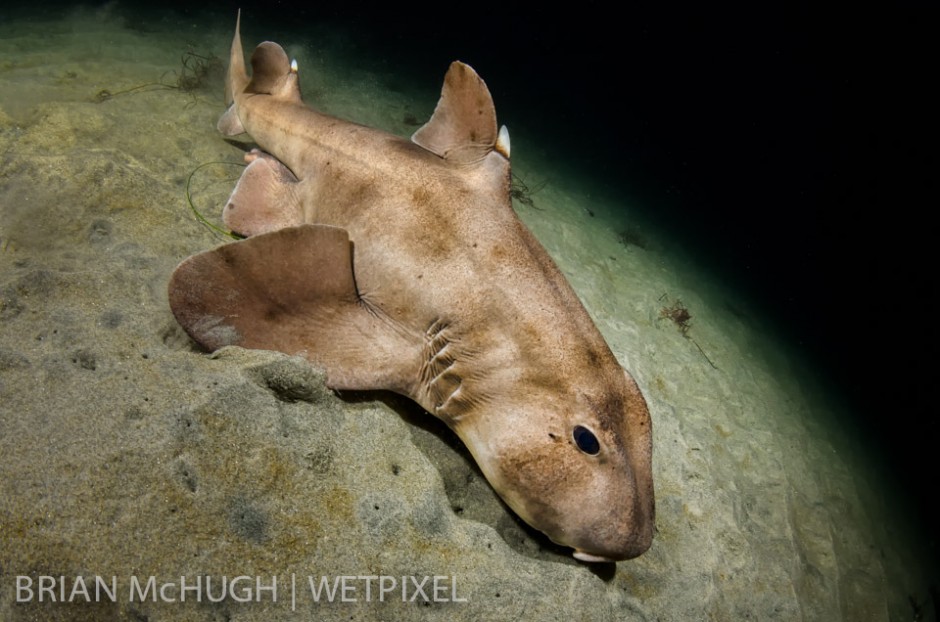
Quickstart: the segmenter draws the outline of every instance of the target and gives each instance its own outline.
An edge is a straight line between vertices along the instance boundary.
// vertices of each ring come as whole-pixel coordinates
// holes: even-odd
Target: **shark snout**
[[[609,540],[602,538],[595,539],[586,537],[577,542],[569,544],[573,549],[572,556],[579,561],[591,563],[616,562],[635,558],[646,552],[651,547],[653,536],[652,522],[636,525],[629,531]]]

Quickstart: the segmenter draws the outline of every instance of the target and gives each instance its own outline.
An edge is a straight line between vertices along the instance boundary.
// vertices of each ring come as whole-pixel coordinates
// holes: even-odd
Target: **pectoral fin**
[[[418,366],[419,342],[359,298],[355,285],[351,245],[345,229],[322,225],[305,225],[283,229],[233,243],[188,258],[175,270],[169,285],[170,306],[179,323],[198,342],[211,351],[230,344],[303,356],[326,369],[329,387],[354,390],[385,389],[407,393]]]

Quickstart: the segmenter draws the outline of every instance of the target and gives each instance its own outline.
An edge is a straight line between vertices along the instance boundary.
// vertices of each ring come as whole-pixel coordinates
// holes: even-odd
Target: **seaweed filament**
[[[669,319],[676,325],[682,335],[693,343],[704,358],[716,371],[718,368],[695,339],[689,333],[691,326],[690,322],[692,318],[691,314],[679,299],[676,299],[671,306],[661,307],[658,320]],[[668,295],[664,293],[659,299],[660,302],[668,298]]]

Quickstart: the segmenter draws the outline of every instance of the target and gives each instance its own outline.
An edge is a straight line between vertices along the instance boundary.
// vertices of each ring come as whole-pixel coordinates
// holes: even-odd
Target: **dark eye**
[[[600,450],[600,445],[595,435],[588,429],[582,426],[575,426],[573,430],[573,437],[576,444],[580,450],[590,455],[597,455]]]

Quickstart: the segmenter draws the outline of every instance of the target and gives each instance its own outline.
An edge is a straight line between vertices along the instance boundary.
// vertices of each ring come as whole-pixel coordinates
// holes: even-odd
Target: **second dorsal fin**
[[[278,98],[299,101],[301,100],[296,62],[291,62],[282,47],[276,43],[267,41],[258,45],[251,56],[252,74],[251,80],[246,89],[247,92],[271,95]]]

